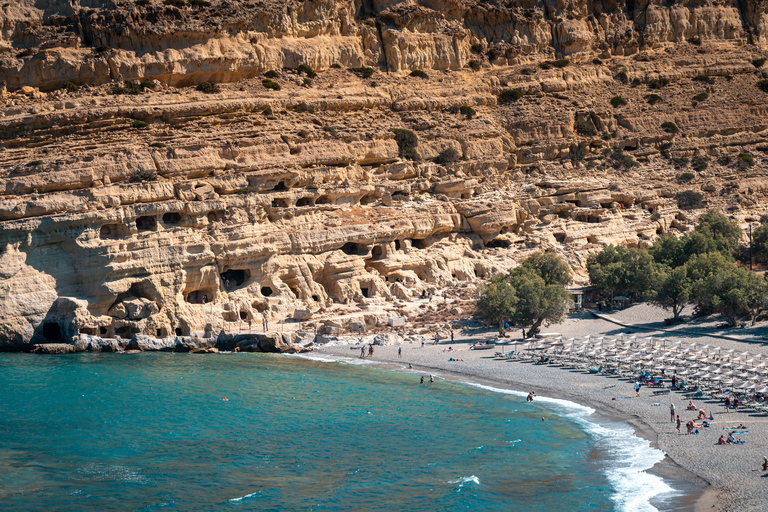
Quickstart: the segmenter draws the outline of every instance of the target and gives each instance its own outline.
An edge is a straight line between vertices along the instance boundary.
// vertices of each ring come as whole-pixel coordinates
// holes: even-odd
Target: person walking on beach
[[[670,410],[671,418],[671,422],[675,422],[676,413],[674,404],[670,404]]]
[[[454,340],[454,333],[453,329],[451,329],[450,334],[451,341],[453,344]]]
[[[365,346],[362,346],[361,348],[361,352],[360,356],[361,358],[365,358]]]
[[[424,336],[421,336],[421,348],[423,349],[425,345],[425,341]]]
[[[373,345],[369,345],[369,349],[368,354],[369,357],[372,357],[374,352],[374,348]]]
[[[729,412],[730,407],[731,403],[730,396],[727,396],[725,399],[724,405],[726,413],[727,412]]]
[[[398,358],[401,359],[402,357],[402,347],[399,346],[398,349]]]
[[[636,396],[638,396],[639,398],[640,383],[641,382],[637,381],[635,382],[635,386]]]
[[[679,415],[677,415],[676,426],[678,433],[681,433],[681,429],[680,431],[681,425],[681,420]]]

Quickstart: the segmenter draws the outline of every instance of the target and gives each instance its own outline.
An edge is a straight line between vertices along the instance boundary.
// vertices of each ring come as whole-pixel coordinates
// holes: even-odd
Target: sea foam
[[[649,442],[636,436],[630,426],[618,423],[597,423],[588,419],[594,414],[595,410],[587,406],[561,399],[537,396],[535,402],[546,404],[554,409],[558,414],[575,422],[595,441],[595,445],[604,450],[610,457],[609,466],[605,471],[606,477],[615,491],[611,497],[618,510],[625,512],[649,512],[658,510],[649,502],[653,497],[674,491],[662,478],[645,472],[664,458],[664,452],[651,448]],[[469,385],[494,392],[522,397],[526,397],[527,393],[521,391],[502,389],[475,383],[465,383]]]

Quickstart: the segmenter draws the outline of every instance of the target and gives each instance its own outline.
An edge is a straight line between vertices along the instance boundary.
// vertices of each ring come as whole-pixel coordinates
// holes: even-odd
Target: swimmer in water
[[[424,382],[424,376],[421,376],[421,380],[420,383],[423,384]]]
[[[432,375],[430,375],[430,382],[434,382],[434,379]]]

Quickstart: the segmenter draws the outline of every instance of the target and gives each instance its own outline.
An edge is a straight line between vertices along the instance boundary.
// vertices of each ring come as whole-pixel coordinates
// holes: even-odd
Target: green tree
[[[764,263],[768,262],[768,224],[762,224],[753,232],[753,246],[752,250],[754,259],[759,262]]]
[[[676,237],[664,234],[649,248],[649,252],[653,257],[656,263],[667,266],[671,268],[675,268],[685,264],[690,256],[686,251],[682,240]]]
[[[476,307],[479,315],[488,322],[497,323],[499,326],[499,331],[502,336],[504,335],[504,320],[512,320],[516,310],[515,307],[518,301],[515,289],[506,281],[504,276],[497,276],[492,278],[490,283],[481,287],[478,291],[479,298],[476,303]]]
[[[676,268],[662,267],[659,271],[656,285],[653,290],[649,293],[649,298],[652,303],[671,310],[675,319],[679,317],[685,305],[689,303],[692,295],[692,284],[688,276],[687,269],[684,265]]]
[[[689,260],[686,265],[687,274],[692,287],[691,298],[696,305],[697,310],[699,314],[710,314],[714,312],[714,308],[711,299],[711,291],[709,287],[712,276],[728,270],[733,264],[726,256],[718,252],[711,252],[703,254],[694,254]]]
[[[731,326],[736,325],[739,317],[749,315],[753,323],[758,312],[766,303],[768,299],[768,287],[765,280],[753,272],[743,268],[738,268],[732,265],[729,268],[709,276],[703,284],[702,289],[706,291],[706,295],[714,312],[722,314]]]
[[[697,225],[695,231],[706,235],[712,239],[719,253],[731,255],[736,248],[743,237],[743,232],[736,222],[730,220],[724,215],[714,210],[710,210],[701,216]]]
[[[646,295],[654,287],[658,271],[654,259],[648,251],[621,245],[617,246],[609,245],[599,253],[590,255],[587,261],[587,268],[591,283],[600,294],[607,297],[612,295],[625,295],[633,299]]]
[[[508,279],[517,292],[518,300],[513,317],[515,323],[530,326],[528,331],[529,335],[536,334],[542,324],[547,325],[560,322],[564,319],[568,295],[564,285],[557,283],[549,284],[531,267],[524,264],[509,271]]]
[[[557,255],[551,252],[539,252],[529,257],[521,263],[521,267],[531,270],[543,279],[547,285],[558,284],[564,286],[568,285],[572,280],[570,270],[566,263]]]

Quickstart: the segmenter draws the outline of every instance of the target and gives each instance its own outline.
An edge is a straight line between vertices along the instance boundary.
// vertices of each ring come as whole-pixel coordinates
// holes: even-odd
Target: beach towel
[[[732,434],[741,434],[752,433],[749,431],[736,431],[732,432]]]

